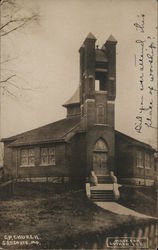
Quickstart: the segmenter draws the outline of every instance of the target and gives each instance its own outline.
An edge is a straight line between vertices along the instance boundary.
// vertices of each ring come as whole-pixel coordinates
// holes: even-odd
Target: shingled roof
[[[79,86],[71,98],[62,105],[65,107],[66,107],[70,105],[77,104],[81,103],[80,102],[80,96],[79,98],[80,91]]]
[[[89,32],[86,38],[87,39],[97,40],[95,36],[90,32]]]
[[[130,136],[123,133],[119,131],[115,130],[115,134],[116,138],[119,138],[117,139],[122,138],[124,140],[128,141],[128,145],[131,146],[136,146],[145,148],[152,151],[155,151],[154,147],[153,149],[152,146],[148,144],[138,140],[132,137],[130,137]]]
[[[44,143],[55,142],[60,142],[65,141],[65,138],[68,133],[73,130],[73,128],[77,126],[78,125],[80,121],[80,117],[74,117],[72,118],[66,118],[53,123],[34,129],[13,137],[11,137],[14,141],[9,144],[9,146],[13,146],[32,145]],[[11,139],[9,138],[6,138],[1,141],[8,141]]]

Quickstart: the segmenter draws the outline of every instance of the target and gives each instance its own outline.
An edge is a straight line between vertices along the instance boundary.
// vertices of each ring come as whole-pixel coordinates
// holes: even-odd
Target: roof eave
[[[129,146],[133,146],[142,147],[148,149],[152,151],[156,151],[155,150],[152,146],[148,144],[138,140],[134,138],[119,131],[115,130],[115,133],[119,136],[131,141],[131,143],[129,143]]]
[[[141,144],[137,143],[129,143],[128,146],[131,147],[137,147],[142,148],[155,152],[156,150],[149,145],[147,144],[145,144],[141,143],[143,144],[139,143]]]
[[[65,143],[66,142],[64,138],[60,139],[52,140],[39,141],[26,143],[25,142],[23,143],[14,143],[16,144],[12,143],[14,144],[7,146],[10,147],[15,147],[28,146],[32,146],[45,144],[56,143]]]
[[[61,105],[64,107],[67,107],[76,105],[80,105],[80,102],[76,102],[74,103],[70,103]]]
[[[16,140],[16,138],[13,138],[15,139],[8,137],[10,138],[2,138],[0,141],[1,142],[5,142],[3,143],[7,142],[11,142]]]

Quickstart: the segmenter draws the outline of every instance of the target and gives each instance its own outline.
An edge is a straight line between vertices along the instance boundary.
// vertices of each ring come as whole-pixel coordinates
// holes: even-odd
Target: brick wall
[[[149,151],[151,150],[136,148],[138,147],[134,147],[133,150],[133,156],[136,156],[136,153],[139,149],[142,153],[142,154],[144,161],[144,166],[143,166],[144,168],[137,167],[136,157],[134,157],[134,176],[135,178],[139,178],[154,179],[154,174],[156,174],[156,172],[154,170],[154,157],[153,152]],[[150,169],[146,168],[145,165],[145,155],[146,153],[150,155],[151,155],[151,160]]]
[[[116,143],[115,146],[116,155],[115,162],[117,170],[117,176],[120,178],[127,177],[125,178],[133,177],[133,155],[134,157],[132,148],[130,148],[128,147],[128,143],[121,138],[117,139],[117,136],[115,142]]]
[[[120,137],[116,137],[116,158],[117,174],[119,178],[138,178],[145,179],[143,178],[150,179],[154,179],[154,175],[156,174],[154,167],[154,158],[153,151],[142,146],[137,146],[132,143],[127,139]],[[143,158],[145,157],[145,153],[151,155],[151,160],[150,169],[145,168],[145,162],[143,159],[143,165],[142,167],[138,167],[137,160],[137,153],[139,150],[142,154]]]
[[[70,143],[70,151],[71,149],[70,156],[70,162],[69,160],[70,167],[71,177],[79,178],[83,178],[86,174],[86,138],[84,133],[82,134],[78,133],[80,134],[76,134],[72,139]]]
[[[5,142],[4,145],[4,172],[5,176],[10,176],[14,175],[15,177],[15,165],[13,166],[12,160],[13,156],[12,149],[8,147],[9,143],[10,142]]]
[[[67,117],[76,116],[76,115],[80,115],[80,105],[78,104],[74,105],[70,105],[68,108],[67,106]]]
[[[40,163],[40,146],[38,146],[34,147],[35,151],[35,166],[32,166],[22,167],[20,161],[20,152],[21,148],[11,148],[5,147],[5,164],[4,168],[5,170],[5,174],[8,174],[14,177],[28,177],[32,176],[32,177],[53,176],[69,176],[69,170],[66,159],[66,145],[64,144],[57,144],[53,145],[49,145],[55,147],[55,165],[45,166],[41,166]],[[45,145],[41,145],[42,148]]]

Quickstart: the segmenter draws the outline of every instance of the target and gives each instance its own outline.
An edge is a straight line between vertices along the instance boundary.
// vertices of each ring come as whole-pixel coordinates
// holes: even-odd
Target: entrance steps
[[[90,199],[95,202],[105,202],[110,201],[108,202],[113,202],[115,199],[113,192],[113,190],[101,190],[97,189],[99,190],[91,190],[91,194]]]
[[[97,176],[93,173],[91,180],[91,182],[87,182],[86,185],[86,193],[88,198],[95,202],[113,202],[119,199],[119,195],[120,196],[118,188],[120,185],[113,181],[110,175],[99,175]]]

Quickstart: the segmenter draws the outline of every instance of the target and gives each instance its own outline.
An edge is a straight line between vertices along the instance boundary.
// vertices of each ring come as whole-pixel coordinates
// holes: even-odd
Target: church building
[[[154,185],[156,173],[156,167],[154,157],[155,150],[150,146],[120,132],[115,130],[115,109],[116,87],[116,48],[117,42],[112,34],[101,48],[96,47],[96,37],[90,32],[79,49],[80,59],[80,83],[74,95],[63,105],[67,110],[67,118],[58,121],[2,140],[4,143],[4,174],[9,176],[18,180],[45,180],[49,182],[53,181],[57,177],[63,182],[84,182],[89,185],[90,189],[93,189],[92,181],[95,187],[100,184],[109,184],[114,185],[126,183],[140,185]]]

